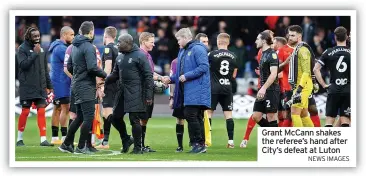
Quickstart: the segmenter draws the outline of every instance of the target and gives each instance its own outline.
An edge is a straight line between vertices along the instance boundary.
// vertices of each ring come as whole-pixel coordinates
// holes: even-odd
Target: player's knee
[[[258,112],[254,112],[252,116],[253,120],[257,122],[259,122],[261,120],[262,116],[262,114]]]
[[[22,111],[21,113],[27,116],[29,115],[30,111],[30,107],[24,107],[23,106]]]
[[[140,119],[140,123],[142,126],[146,126],[148,122],[148,119],[142,119],[141,121]]]
[[[37,105],[37,108],[45,108],[47,106],[44,104],[41,104]]]
[[[184,125],[184,119],[181,119],[177,118],[176,123],[176,124],[183,125]]]
[[[316,106],[314,105],[310,105],[312,106],[309,106],[308,110],[311,116],[315,116],[318,115],[318,110]]]

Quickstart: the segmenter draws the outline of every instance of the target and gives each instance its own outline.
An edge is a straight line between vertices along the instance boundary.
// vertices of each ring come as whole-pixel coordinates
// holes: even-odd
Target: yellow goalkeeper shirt
[[[304,88],[308,88],[312,89],[312,85],[311,80],[312,82],[311,75],[311,54],[309,50],[304,46],[303,46],[299,49],[298,54],[298,65],[297,81],[296,81],[298,85],[300,85]]]

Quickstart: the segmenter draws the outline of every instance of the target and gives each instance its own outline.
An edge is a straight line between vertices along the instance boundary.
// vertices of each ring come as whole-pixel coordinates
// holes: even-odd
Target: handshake
[[[171,81],[169,76],[163,76],[161,80],[164,84],[169,84]]]
[[[170,84],[171,82],[170,77],[169,76],[165,76],[161,78],[163,79],[161,81],[165,84]],[[182,74],[179,78],[180,83],[181,82],[185,82],[186,80],[185,76],[183,75]]]

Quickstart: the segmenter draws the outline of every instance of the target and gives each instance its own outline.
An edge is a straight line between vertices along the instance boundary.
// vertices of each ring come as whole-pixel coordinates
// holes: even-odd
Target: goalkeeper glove
[[[296,92],[293,96],[292,98],[293,100],[293,104],[301,103],[301,93],[303,88],[300,86],[299,86]]]

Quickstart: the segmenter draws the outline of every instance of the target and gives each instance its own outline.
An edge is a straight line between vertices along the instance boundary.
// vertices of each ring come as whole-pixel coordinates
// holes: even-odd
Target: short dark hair
[[[26,31],[24,35],[24,40],[29,41],[31,40],[31,33],[35,31],[39,31],[38,28],[34,27],[29,27]]]
[[[271,45],[273,43],[272,38],[270,33],[266,31],[264,31],[260,33],[261,36],[259,37],[263,40],[265,40],[268,45]]]
[[[298,25],[292,25],[288,27],[288,31],[296,32],[297,33],[302,34],[303,32],[302,28]]]
[[[85,35],[90,33],[94,28],[94,25],[92,21],[84,21],[81,25],[79,29],[79,33],[81,33],[81,35]]]
[[[277,36],[273,38],[275,39],[275,40],[280,42],[284,45],[288,44],[287,43],[287,42],[286,38]]]
[[[195,37],[196,40],[200,40],[201,37],[208,37],[206,34],[202,33],[198,33]]]
[[[334,31],[335,36],[337,41],[344,42],[347,38],[347,29],[345,27],[341,26],[337,27]]]

